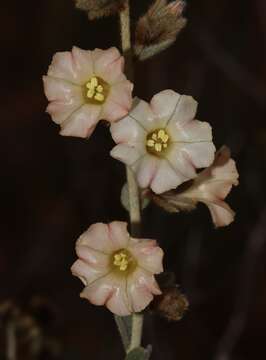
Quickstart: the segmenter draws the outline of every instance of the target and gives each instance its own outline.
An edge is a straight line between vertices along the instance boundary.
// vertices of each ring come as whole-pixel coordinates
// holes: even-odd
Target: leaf
[[[128,353],[125,360],[149,360],[151,355],[152,349],[152,348],[150,344],[146,349],[142,347],[139,347],[134,349]]]
[[[128,212],[130,211],[129,202],[128,186],[127,183],[125,183],[122,188],[121,193],[121,202],[123,206]],[[142,210],[146,208],[149,204],[150,203],[150,199],[144,196],[144,193],[142,193],[140,194],[141,208]]]

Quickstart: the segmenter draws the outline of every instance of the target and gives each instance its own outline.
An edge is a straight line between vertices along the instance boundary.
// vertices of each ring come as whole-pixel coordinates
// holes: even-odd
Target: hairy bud
[[[81,10],[86,11],[90,20],[99,19],[97,18],[105,17],[116,14],[117,13],[122,10],[124,6],[125,0],[74,0],[77,8]]]
[[[141,60],[147,59],[164,50],[174,43],[178,34],[186,24],[186,20],[182,15],[185,4],[183,1],[177,0],[167,3],[167,0],[156,0],[144,16],[141,17],[137,23],[134,48],[136,56]]]
[[[153,303],[153,311],[159,314],[160,316],[165,318],[169,321],[178,321],[182,319],[185,313],[188,308],[189,304],[186,296],[181,293],[177,286],[172,286],[162,290],[163,292],[161,296],[156,297]]]

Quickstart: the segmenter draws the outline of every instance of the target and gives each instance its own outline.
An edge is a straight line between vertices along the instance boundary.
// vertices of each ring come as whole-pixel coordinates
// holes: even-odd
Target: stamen
[[[100,93],[96,93],[96,96],[95,94],[94,99],[100,101],[98,102],[103,102],[105,98],[104,99],[104,95]]]
[[[146,146],[148,151],[153,154],[158,155],[159,155],[168,147],[169,143],[169,136],[165,130],[163,129],[158,129],[152,132],[153,133],[148,134],[146,142]]]
[[[103,91],[103,86],[102,85],[98,85],[96,89],[98,93],[99,92],[102,93]]]
[[[120,271],[126,271],[128,267],[129,263],[128,255],[121,251],[120,253],[114,255],[114,259],[113,264],[118,267]]]
[[[95,90],[94,89],[90,89],[89,91],[88,89],[87,96],[89,98],[93,98],[95,94]]]
[[[109,91],[105,89],[105,84],[103,80],[98,78],[95,76],[93,76],[85,85],[88,90],[87,92],[86,90],[86,97],[91,100],[95,100],[95,103],[100,102],[104,102],[106,96],[106,92]]]
[[[155,141],[151,139],[147,140],[147,146],[150,147],[154,147],[155,143]]]

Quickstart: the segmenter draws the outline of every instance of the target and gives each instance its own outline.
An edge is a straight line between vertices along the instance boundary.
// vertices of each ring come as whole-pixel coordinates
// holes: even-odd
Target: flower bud
[[[166,0],[156,0],[154,2],[145,15],[140,18],[137,24],[135,37],[136,41],[134,49],[137,57],[141,60],[147,59],[164,50],[174,43],[178,34],[186,24],[186,20],[182,15],[185,4],[183,1],[177,0],[173,1],[168,4]]]
[[[86,11],[90,20],[99,19],[97,18],[105,17],[116,14],[117,13],[122,10],[125,2],[125,0],[74,0],[77,8],[81,10]]]
[[[166,318],[169,321],[178,321],[182,319],[185,313],[188,308],[189,304],[186,296],[181,293],[177,286],[172,286],[174,287],[169,287],[161,290],[163,291],[162,295],[154,299],[153,304],[153,311],[157,313],[162,317]]]

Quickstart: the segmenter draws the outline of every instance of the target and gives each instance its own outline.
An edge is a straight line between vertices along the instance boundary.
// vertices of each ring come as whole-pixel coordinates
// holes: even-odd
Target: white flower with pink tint
[[[163,272],[162,264],[163,252],[154,240],[131,238],[127,230],[127,224],[124,222],[115,221],[109,224],[98,223],[90,226],[88,230],[80,236],[76,244],[76,251],[79,258],[73,265],[71,269],[73,274],[81,279],[85,286],[80,296],[89,300],[92,304],[99,305],[105,305],[112,312],[118,315],[123,316],[142,311],[152,300],[154,295],[159,295],[161,292],[153,275]]]
[[[199,121],[194,119],[197,108],[197,103],[192,97],[179,94],[171,90],[166,90],[159,93],[153,97],[150,104],[140,99],[135,99],[132,109],[128,115],[118,122],[111,126],[112,137],[117,144],[111,152],[112,156],[130,166],[136,174],[137,180],[141,188],[146,188],[150,187],[155,193],[159,194],[169,190],[175,188],[182,183],[197,176],[196,171],[197,168],[204,168],[210,165],[214,159],[215,148],[212,142],[212,130],[208,123]]]
[[[74,46],[71,52],[58,52],[54,56],[47,75],[43,77],[45,93],[50,102],[47,108],[47,112],[51,115],[53,121],[61,126],[61,130],[60,134],[64,136],[73,136],[85,138],[90,136],[98,122],[102,120],[113,122],[121,118],[127,114],[132,104],[132,94],[133,86],[131,82],[127,80],[123,72],[124,64],[124,59],[116,48],[113,47],[107,50],[96,49],[92,51],[88,50],[83,50]]]
[[[238,185],[238,181],[239,175],[234,160],[230,158],[230,149],[224,146],[217,153],[214,163],[208,168],[202,171],[188,190],[182,193],[183,197],[189,198],[193,201],[205,203],[209,209],[214,223],[216,227],[226,226],[233,222],[235,215],[235,213],[224,200],[231,190],[233,185]]]
[[[214,223],[216,227],[228,226],[234,219],[235,213],[224,200],[231,190],[232,186],[238,185],[238,179],[239,175],[234,160],[230,158],[230,150],[224,145],[216,154],[213,164],[198,174],[197,178],[174,191],[170,191],[160,195],[162,196],[151,194],[152,199],[160,206],[169,212],[189,211],[195,208],[198,202],[204,203],[209,209]]]

